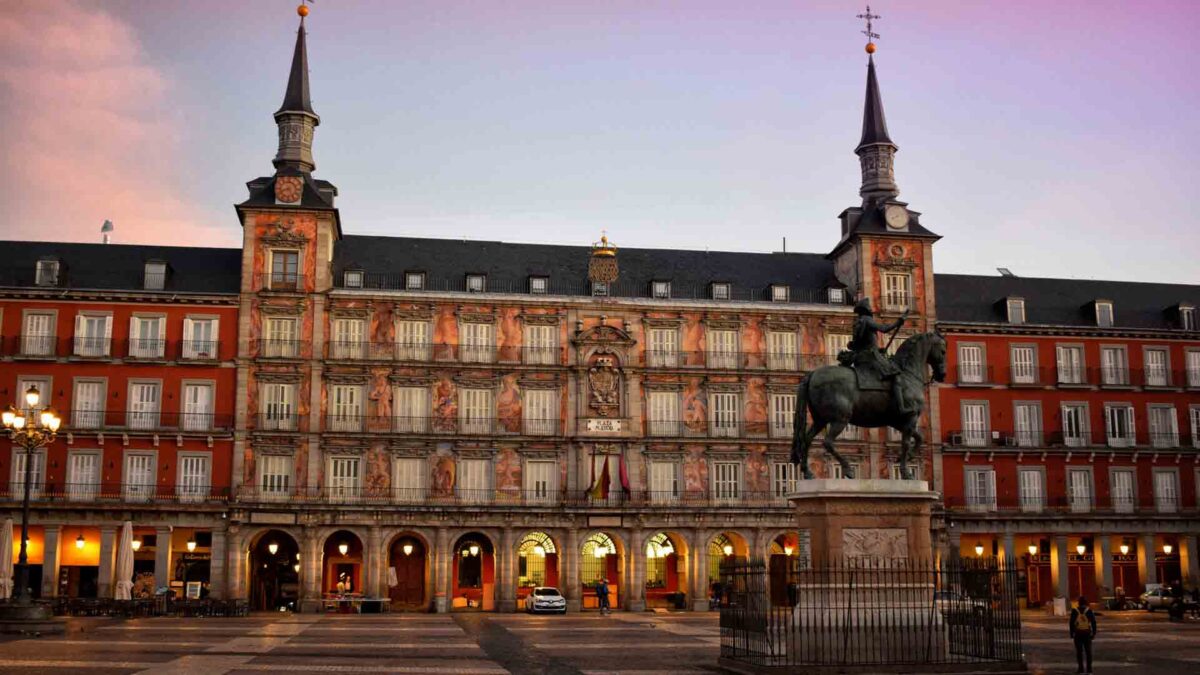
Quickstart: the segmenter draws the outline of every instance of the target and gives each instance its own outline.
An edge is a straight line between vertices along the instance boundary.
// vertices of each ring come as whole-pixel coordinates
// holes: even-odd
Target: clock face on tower
[[[282,176],[275,179],[275,197],[277,202],[290,204],[299,202],[300,200],[303,188],[303,180],[297,176]]]
[[[895,204],[891,204],[886,207],[884,213],[886,223],[889,229],[898,230],[902,230],[907,227],[909,220],[909,214],[905,207]]]

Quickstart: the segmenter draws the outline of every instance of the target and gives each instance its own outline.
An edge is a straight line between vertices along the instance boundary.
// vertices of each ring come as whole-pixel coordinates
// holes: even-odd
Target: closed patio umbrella
[[[0,599],[6,599],[11,597],[14,585],[13,578],[13,524],[12,519],[6,519],[0,531]]]
[[[132,543],[132,524],[129,520],[123,524],[119,537],[116,561],[116,578],[114,597],[118,600],[131,600],[132,579],[134,566]]]

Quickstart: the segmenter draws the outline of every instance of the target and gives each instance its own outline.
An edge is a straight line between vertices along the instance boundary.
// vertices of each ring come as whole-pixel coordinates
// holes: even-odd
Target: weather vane
[[[873,20],[881,19],[881,15],[873,14],[869,5],[867,5],[865,14],[858,14],[857,18],[866,20],[866,30],[860,31],[869,38],[866,47],[867,54],[873,54],[875,50],[874,40],[880,38],[879,34],[873,32]]]

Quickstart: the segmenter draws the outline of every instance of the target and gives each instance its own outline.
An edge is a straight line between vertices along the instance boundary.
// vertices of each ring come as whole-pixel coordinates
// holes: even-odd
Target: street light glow
[[[24,394],[28,406],[32,408],[37,406],[40,400],[40,394],[36,386],[31,384]]]

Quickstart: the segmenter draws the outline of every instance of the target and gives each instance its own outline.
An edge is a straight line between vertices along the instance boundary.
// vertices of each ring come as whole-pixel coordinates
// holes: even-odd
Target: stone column
[[[565,587],[567,606],[568,611],[575,612],[580,611],[582,605],[579,567],[580,559],[580,552],[579,531],[573,527],[567,531],[566,544],[565,548],[559,552],[560,560],[560,571],[563,577],[560,581]]]
[[[43,569],[41,596],[45,598],[54,597],[58,595],[59,571],[59,548],[62,525],[46,525],[44,531]],[[15,538],[19,539],[19,531]]]
[[[161,526],[156,528],[155,569],[154,575],[156,588],[169,587],[172,572],[171,565],[172,542],[171,537],[172,532],[170,527]]]
[[[1007,531],[1002,534],[1001,543],[1001,563],[1007,567],[1016,568],[1017,564],[1017,559],[1015,549],[1015,542],[1014,533]]]
[[[708,598],[707,552],[708,532],[702,529],[693,530],[689,561],[690,576],[692,583],[690,592],[693,611],[707,611],[709,607]]]
[[[449,554],[449,532],[444,526],[437,529],[434,556],[434,610],[438,613],[445,613],[449,611],[451,590],[450,579]]]
[[[956,528],[949,531],[947,539],[947,544],[946,559],[949,561],[958,561],[961,557],[961,547],[962,533],[960,529]]]
[[[228,597],[227,592],[226,567],[226,534],[224,530],[214,529],[211,534],[210,571],[209,594],[213,599],[224,599]]]
[[[1069,598],[1070,594],[1069,586],[1068,555],[1067,547],[1068,541],[1066,535],[1055,535],[1051,553],[1051,568],[1052,584],[1058,597]]]
[[[510,613],[515,611],[516,600],[515,593],[515,570],[513,564],[516,558],[513,527],[503,527],[500,546],[495,556],[497,567],[497,582],[500,586],[498,612]]]
[[[373,525],[368,528],[367,541],[365,545],[363,564],[365,568],[364,573],[364,580],[365,588],[362,592],[369,597],[386,597],[382,584],[382,560],[385,556],[381,550],[381,532],[378,526]]]
[[[304,527],[300,543],[301,551],[301,567],[300,612],[319,612],[321,608],[321,592],[322,572],[324,564],[322,548],[317,531],[311,527]]]
[[[644,611],[646,607],[645,596],[645,549],[643,543],[643,532],[641,528],[632,528],[630,532],[629,545],[625,551],[627,575],[622,580],[623,605],[626,610],[638,612]]]
[[[1179,537],[1179,547],[1181,570],[1184,579],[1190,578],[1193,585],[1200,584],[1200,547],[1200,538],[1195,534],[1189,534],[1185,533]]]
[[[1111,595],[1114,587],[1113,576],[1113,563],[1111,545],[1111,536],[1103,535],[1095,538],[1093,544],[1093,551],[1096,579],[1100,596]]]
[[[1138,542],[1138,562],[1139,576],[1145,585],[1157,583],[1157,571],[1155,559],[1155,536],[1152,534],[1145,534]]]
[[[246,550],[247,543],[239,525],[231,525],[228,529],[226,551],[226,561],[227,597],[233,599],[241,599],[250,600],[250,594],[247,564],[248,554]]]
[[[99,566],[98,571],[98,598],[109,598],[113,597],[115,537],[116,525],[107,524],[100,526]]]

